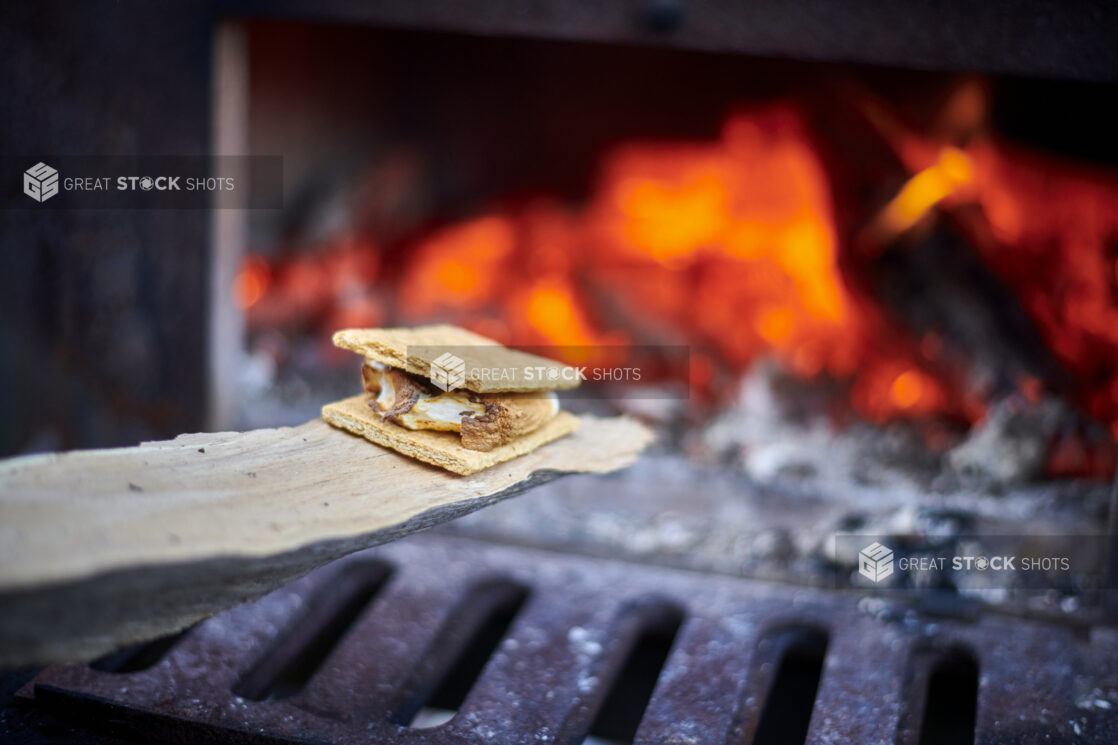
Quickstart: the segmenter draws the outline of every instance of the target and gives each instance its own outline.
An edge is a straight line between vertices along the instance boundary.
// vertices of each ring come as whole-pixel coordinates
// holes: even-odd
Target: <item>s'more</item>
[[[361,355],[362,394],[326,405],[321,414],[329,424],[406,455],[465,476],[528,453],[577,429],[579,418],[560,409],[556,391],[577,387],[581,379],[577,369],[546,358],[505,347],[491,339],[453,325],[432,325],[409,328],[346,329],[334,333],[333,344]]]

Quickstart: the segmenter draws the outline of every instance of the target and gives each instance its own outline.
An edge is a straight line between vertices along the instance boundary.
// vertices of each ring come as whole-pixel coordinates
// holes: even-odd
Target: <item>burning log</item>
[[[1038,387],[1056,392],[1111,430],[1111,439],[1118,438],[1118,292],[1113,245],[1118,229],[1118,182],[1113,177],[1000,143],[986,130],[987,96],[984,87],[964,80],[941,113],[939,131],[930,137],[907,128],[882,102],[863,92],[859,93],[863,114],[911,176],[861,237],[863,252],[875,253],[894,244],[905,233],[924,233],[935,214],[947,213],[958,235],[947,240],[938,219],[933,239],[948,253],[914,272],[939,278],[937,289],[965,286],[964,308],[978,311],[954,326],[971,342],[966,351],[979,365],[1007,377],[1025,370],[1024,376],[1008,385],[1034,397]],[[973,334],[992,321],[994,333]],[[951,259],[967,271],[960,274]],[[1007,342],[1014,347],[1005,355]]]
[[[975,402],[995,400],[1017,390],[1023,381],[1036,380],[1049,391],[1067,391],[1070,381],[1037,332],[1014,293],[982,262],[973,249],[942,219],[922,234],[903,236],[877,251],[869,261],[849,261],[848,274],[866,284],[865,292],[879,301],[889,316],[903,324],[911,338],[922,340],[919,354],[945,377],[955,376],[965,393]],[[972,415],[982,410],[980,405],[971,407]]]

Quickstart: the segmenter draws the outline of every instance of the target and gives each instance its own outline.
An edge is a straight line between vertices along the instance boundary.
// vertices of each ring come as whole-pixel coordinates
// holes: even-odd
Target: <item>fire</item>
[[[589,345],[593,335],[580,311],[575,304],[573,291],[562,282],[544,282],[535,285],[527,294],[525,305],[525,315],[529,323],[551,342],[556,344]]]
[[[382,274],[376,247],[350,237],[310,258],[299,256],[278,268],[252,258],[237,277],[236,300],[253,318],[279,325],[310,316],[336,326],[448,319],[513,345],[562,346],[569,363],[594,365],[624,364],[619,348],[668,344],[691,347],[689,370],[659,369],[662,378],[689,381],[694,391],[707,396],[727,392],[755,359],[774,358],[795,375],[844,382],[853,408],[870,421],[935,417],[973,423],[984,414],[983,393],[966,389],[962,369],[945,369],[944,340],[933,332],[918,338],[889,318],[874,299],[850,285],[839,266],[853,255],[837,229],[831,184],[806,117],[795,105],[781,104],[732,115],[711,142],[625,142],[604,155],[585,199],[576,206],[542,198],[513,209],[495,209],[412,239],[403,262]],[[967,83],[945,107],[943,121],[927,135],[906,130],[880,105],[865,103],[866,120],[891,145],[908,178],[876,214],[862,217],[869,241],[857,241],[871,261],[904,234],[941,215],[954,216],[977,252],[1017,295],[1052,353],[1069,371],[1082,409],[1118,433],[1118,216],[1118,183],[1113,179],[999,144],[983,132],[989,104],[985,85]],[[1020,394],[1036,401],[1050,389],[1050,380],[1021,374]]]
[[[438,232],[416,245],[402,284],[401,306],[417,320],[443,313],[480,330],[502,329],[501,340],[530,345],[688,344],[702,363],[694,366],[692,383],[709,389],[734,378],[759,356],[775,357],[805,379],[823,374],[851,381],[854,404],[866,416],[879,421],[895,416],[959,412],[957,397],[925,370],[916,345],[906,343],[848,290],[838,266],[839,244],[834,223],[830,184],[801,114],[789,105],[729,117],[718,140],[707,143],[634,143],[617,148],[605,158],[587,204],[577,211],[543,201],[520,211],[492,214]],[[958,178],[959,163],[949,155],[941,165],[948,178]]]
[[[958,148],[947,146],[941,150],[937,163],[922,170],[910,179],[896,196],[884,209],[879,219],[880,227],[886,236],[894,236],[904,232],[913,226],[935,206],[954,193],[962,185],[971,182],[973,175],[973,168],[970,158]]]
[[[498,284],[502,279],[501,268],[514,256],[517,238],[515,225],[500,216],[485,216],[441,230],[428,238],[423,247],[427,271],[410,271],[404,279],[402,290],[414,312],[425,315],[435,311],[442,304],[464,309],[476,308],[486,303],[498,290]]]
[[[860,332],[837,268],[837,250],[829,188],[823,168],[794,109],[779,109],[731,118],[720,141],[707,145],[633,145],[614,152],[606,161],[586,220],[600,274],[631,313],[694,343],[716,348],[733,370],[740,371],[759,355],[771,353],[808,376],[826,369],[841,375],[853,371]]]
[[[1118,244],[1118,179],[996,142],[982,130],[985,91],[971,84],[963,84],[945,107],[947,131],[965,130],[969,136],[964,147],[907,132],[871,102],[866,113],[914,175],[877,218],[876,226],[882,235],[895,235],[911,228],[937,204],[948,214],[962,214],[967,207],[980,209],[980,218],[959,218],[958,224],[983,260],[1014,292],[1052,354],[1072,378],[1065,391],[1092,417],[1108,425],[1118,439],[1118,266],[1114,246]],[[1032,379],[1020,382],[1021,394],[1035,399],[1042,382]]]
[[[249,327],[268,327],[291,331],[305,330],[319,323],[330,328],[379,325],[384,319],[383,300],[372,287],[379,273],[379,253],[375,246],[363,241],[346,239],[329,244],[317,252],[299,254],[286,262],[273,267],[260,255],[247,255],[234,281],[233,292],[237,306],[245,310]]]
[[[975,231],[973,241],[986,263],[1014,290],[1052,353],[1075,379],[1075,390],[1088,413],[1111,426],[1118,437],[1118,279],[1113,268],[1118,244],[1118,182],[1101,175],[1061,168],[1049,161],[985,141],[971,148],[976,170],[975,202],[981,207],[989,230]]]

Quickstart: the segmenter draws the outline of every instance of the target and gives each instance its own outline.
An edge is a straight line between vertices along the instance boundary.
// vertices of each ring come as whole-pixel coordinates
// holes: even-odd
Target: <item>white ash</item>
[[[757,483],[807,489],[824,499],[839,499],[872,507],[917,502],[939,470],[938,458],[916,440],[914,433],[901,424],[880,428],[858,422],[839,428],[821,413],[789,414],[790,396],[782,396],[778,389],[787,383],[787,376],[773,363],[756,364],[742,382],[735,402],[700,432],[698,452],[741,469]]]
[[[947,465],[965,481],[980,487],[993,483],[1002,485],[1027,483],[1041,475],[1044,467],[1049,441],[1069,413],[1066,407],[1054,399],[1046,399],[1035,404],[1019,396],[1011,396],[994,403],[989,409],[985,421],[971,431],[966,440],[951,450],[946,457]]]
[[[592,632],[580,626],[574,626],[569,629],[567,637],[570,644],[579,656],[585,658],[590,658],[595,657],[600,654],[602,650],[602,646],[598,641],[593,638]]]
[[[827,406],[804,405],[798,391],[779,391],[788,381],[775,367],[760,365],[743,383],[739,401],[684,443],[683,451],[662,444],[647,453],[633,467],[609,476],[565,478],[460,519],[439,529],[494,540],[801,584],[832,585],[834,572],[854,566],[854,557],[834,557],[835,533],[936,536],[949,540],[962,532],[1018,534],[1093,534],[1105,524],[1109,484],[1079,481],[1004,483],[997,478],[962,478],[945,464],[945,458],[929,451],[913,429],[900,425],[880,429],[864,423],[837,429],[820,414]],[[1078,610],[1054,596],[1046,605],[1066,614]],[[1012,479],[1023,478],[1020,470],[1000,472]]]

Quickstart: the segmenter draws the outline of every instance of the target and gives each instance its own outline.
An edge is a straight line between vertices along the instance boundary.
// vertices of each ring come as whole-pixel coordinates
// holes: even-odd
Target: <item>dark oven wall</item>
[[[209,219],[205,212],[185,210],[36,210],[30,203],[0,211],[0,412],[0,456],[26,451],[127,444],[203,428]],[[207,154],[210,116],[210,55],[214,27],[211,15],[188,3],[6,3],[0,13],[0,47],[3,100],[0,153],[33,158],[28,165],[55,155]]]

